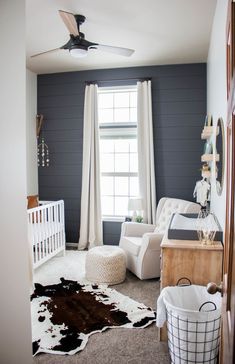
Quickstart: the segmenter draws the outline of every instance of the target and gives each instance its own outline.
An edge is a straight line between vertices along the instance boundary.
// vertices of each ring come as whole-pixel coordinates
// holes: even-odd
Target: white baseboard
[[[78,247],[78,243],[70,242],[66,242],[66,246],[69,247],[73,247],[77,248]]]

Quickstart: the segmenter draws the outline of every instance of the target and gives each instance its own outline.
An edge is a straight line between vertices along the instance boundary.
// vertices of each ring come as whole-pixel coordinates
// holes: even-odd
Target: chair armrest
[[[138,223],[134,222],[124,222],[123,224],[122,222],[121,236],[129,236],[142,237],[144,233],[153,232],[156,226],[151,224]]]
[[[160,247],[163,236],[163,234],[159,233],[145,233],[143,236],[143,242],[141,247],[141,251],[142,249],[159,250],[162,248]]]
[[[161,247],[160,247],[163,236],[163,234],[159,233],[147,233],[143,235],[143,237],[141,246],[137,259],[137,266],[140,267],[142,279],[148,277],[152,275],[151,271],[155,271],[154,276],[157,277],[161,276],[160,275],[160,261]]]

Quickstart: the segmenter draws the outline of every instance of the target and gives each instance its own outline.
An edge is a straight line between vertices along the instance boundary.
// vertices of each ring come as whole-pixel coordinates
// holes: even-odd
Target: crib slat
[[[58,207],[58,218],[59,226],[61,226],[61,204],[59,204]],[[63,246],[62,245],[61,236],[61,231],[59,227],[58,229],[58,239],[59,247]]]
[[[61,201],[61,227],[62,241],[62,245],[64,249],[64,253],[65,251],[65,230],[64,225],[65,227],[64,214],[64,201]]]
[[[31,238],[32,239],[31,252],[31,254],[32,264],[33,266],[36,261],[35,252],[35,242],[34,235],[32,231],[32,213],[28,214],[28,224],[29,228],[28,232],[29,242]]]
[[[36,211],[36,220],[35,224],[38,237],[38,246],[39,244],[38,248],[39,260],[41,260],[43,256],[42,251],[42,229],[40,229],[39,222],[38,217],[39,219],[39,213],[40,212]]]
[[[41,212],[42,218],[41,217],[41,222],[43,225],[42,234],[43,235],[42,240],[43,258],[44,258],[47,256],[46,245],[46,236],[45,221],[45,211],[47,210],[43,209]]]
[[[50,239],[50,253],[54,252],[53,251],[53,240],[52,235],[53,237],[52,232],[51,224],[52,222],[52,207],[50,206],[48,207],[49,219],[48,224]]]
[[[58,219],[59,219],[58,213],[58,209],[59,205],[58,205],[56,206],[55,207],[55,222],[56,238],[56,249],[58,249],[59,245],[58,235],[59,229],[59,223]]]

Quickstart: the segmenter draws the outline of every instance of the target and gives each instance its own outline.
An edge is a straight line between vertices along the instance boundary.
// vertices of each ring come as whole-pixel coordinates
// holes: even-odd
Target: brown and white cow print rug
[[[155,313],[152,309],[125,296],[113,289],[108,288],[104,285],[88,284],[83,284],[76,281],[61,278],[61,283],[45,286],[35,283],[35,290],[31,297],[32,325],[33,349],[34,356],[40,352],[66,355],[67,354],[71,355],[80,351],[86,346],[89,336],[95,333],[111,328],[123,327],[128,328],[143,328],[155,321]]]

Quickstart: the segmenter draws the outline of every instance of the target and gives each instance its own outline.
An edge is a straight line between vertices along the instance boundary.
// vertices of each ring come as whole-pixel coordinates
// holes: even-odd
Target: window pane
[[[109,215],[113,216],[114,212],[114,201],[113,197],[102,196],[101,198],[102,214],[103,215]]]
[[[114,195],[114,177],[101,176],[101,194],[104,195]]]
[[[138,177],[130,177],[130,196],[139,196],[139,186]]]
[[[128,122],[129,120],[129,108],[116,108],[118,109],[114,109],[114,118],[115,122]]]
[[[128,172],[129,170],[129,155],[128,153],[124,153],[122,154],[118,153],[116,154],[115,155],[115,172]]]
[[[115,127],[113,128],[100,129],[100,154],[101,176],[101,192],[102,214],[108,216],[128,216],[128,202],[130,197],[135,197],[139,196],[138,163],[138,153],[136,129],[131,129],[132,133],[130,135],[130,129],[122,128],[121,123],[133,122],[137,123],[137,93],[135,89],[112,89],[103,91],[99,94],[98,99],[99,123],[114,123]]]
[[[133,172],[138,172],[138,160],[137,153],[131,153],[130,156],[130,171]]]
[[[115,150],[116,154],[117,152],[121,153],[125,152],[128,153],[129,151],[129,140],[125,139],[119,139],[115,141]]]
[[[102,154],[101,157],[101,172],[114,172],[114,154]]]
[[[106,139],[100,139],[100,151],[101,155],[103,153],[110,153],[114,152],[114,140]]]
[[[137,139],[132,139],[129,141],[130,145],[130,152],[138,153],[137,152]]]
[[[113,93],[105,93],[103,94],[99,94],[98,101],[98,107],[101,108],[113,108]]]
[[[129,198],[127,197],[115,197],[115,215],[123,216],[127,216],[128,214],[128,202]]]
[[[114,96],[114,102],[115,108],[120,107],[129,107],[129,92],[122,92],[118,93],[115,93]]]
[[[124,196],[128,196],[128,177],[115,177],[115,195]]]
[[[98,115],[99,121],[100,123],[104,123],[109,122],[109,123],[113,122],[113,109],[99,109]]]
[[[130,108],[130,121],[133,122],[137,122],[137,109],[135,108]]]
[[[130,107],[137,107],[137,92],[131,92],[130,95]]]

